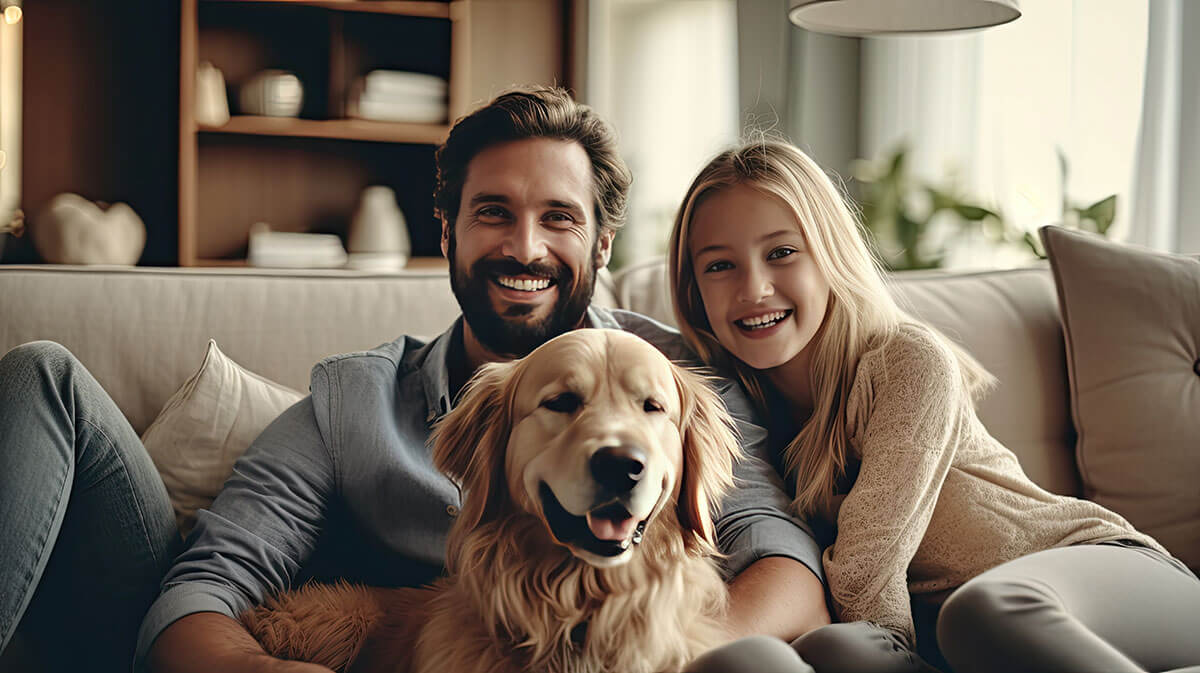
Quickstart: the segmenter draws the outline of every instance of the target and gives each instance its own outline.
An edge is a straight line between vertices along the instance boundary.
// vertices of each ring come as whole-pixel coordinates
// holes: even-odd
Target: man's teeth
[[[497,282],[501,285],[508,288],[521,291],[536,291],[548,288],[551,284],[550,279],[521,279],[509,277],[498,277]]]
[[[754,317],[741,319],[738,321],[740,325],[749,329],[760,329],[769,327],[786,317],[787,312],[783,311],[778,311]]]

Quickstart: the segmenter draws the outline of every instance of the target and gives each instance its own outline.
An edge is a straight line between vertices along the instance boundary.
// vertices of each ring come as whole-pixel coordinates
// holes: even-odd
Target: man
[[[155,671],[321,671],[322,667],[268,658],[233,617],[271,592],[311,578],[341,578],[386,586],[426,583],[441,572],[445,535],[460,503],[454,486],[432,468],[425,443],[432,424],[449,410],[456,393],[480,364],[524,355],[552,336],[585,325],[626,329],[645,337],[676,358],[684,354],[678,336],[636,315],[589,308],[596,272],[608,262],[614,233],[621,224],[629,178],[607,125],[560,90],[534,89],[507,94],[457,123],[439,153],[436,205],[443,224],[442,249],[450,262],[452,286],[464,317],[429,344],[407,337],[365,353],[331,357],[314,367],[310,396],[277,418],[246,453],[210,510],[201,512],[187,546],[163,580],[162,592],[145,617],[138,639],[137,660]],[[817,549],[806,531],[784,513],[788,501],[767,461],[750,460],[738,469],[742,487],[726,504],[717,530],[733,574],[730,626],[736,634],[767,633],[790,639],[826,621]],[[752,450],[761,452],[762,430],[743,422]],[[735,658],[759,655],[752,647],[717,654]],[[745,411],[745,401],[727,391],[733,411]]]

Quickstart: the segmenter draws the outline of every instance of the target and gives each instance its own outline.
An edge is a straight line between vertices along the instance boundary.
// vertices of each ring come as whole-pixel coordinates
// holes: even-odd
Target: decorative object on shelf
[[[788,18],[793,24],[811,31],[846,36],[872,36],[974,30],[1008,23],[1021,16],[1018,0],[853,0],[790,0]]]
[[[273,232],[267,223],[259,222],[252,225],[249,235],[248,254],[248,262],[251,266],[283,268],[338,268],[344,266],[347,260],[347,255],[338,236],[329,234]]]
[[[146,229],[142,220],[131,207],[124,203],[108,205],[102,202],[93,202],[74,193],[65,193],[54,197],[43,211],[38,213],[31,226],[31,234],[35,247],[45,262],[59,264],[114,265],[135,265],[143,250],[146,239]]]
[[[448,112],[447,98],[448,84],[444,78],[426,74],[389,70],[374,70],[358,80],[352,88],[347,104],[348,116],[371,120],[416,123],[443,123],[447,120]]]
[[[221,126],[229,122],[230,116],[226,89],[226,84],[222,72],[211,63],[206,61],[199,65],[196,75],[195,118],[198,123],[211,126]]]
[[[378,271],[394,271],[405,268],[411,254],[411,242],[404,215],[398,207],[393,190],[389,187],[375,185],[364,189],[350,225],[348,240],[349,256],[347,266],[351,268]]]
[[[293,73],[282,70],[268,69],[258,73],[240,87],[239,99],[240,109],[244,114],[278,117],[297,117],[301,111],[303,100],[303,87],[298,77]]]

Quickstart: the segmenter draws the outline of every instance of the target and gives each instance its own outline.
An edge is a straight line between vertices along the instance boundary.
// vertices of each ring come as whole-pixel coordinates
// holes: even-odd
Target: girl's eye
[[[704,267],[704,273],[712,273],[727,270],[732,268],[732,264],[726,261],[715,261]]]
[[[786,247],[781,247],[773,250],[768,254],[767,259],[770,260],[781,259],[797,252],[796,248]]]

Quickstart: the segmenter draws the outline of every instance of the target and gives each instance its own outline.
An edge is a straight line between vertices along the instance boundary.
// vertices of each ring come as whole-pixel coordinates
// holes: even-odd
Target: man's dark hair
[[[527,87],[513,90],[500,95],[487,105],[458,120],[436,153],[437,181],[434,197],[437,215],[451,228],[457,217],[468,165],[473,158],[488,147],[509,141],[537,138],[559,139],[578,142],[587,153],[592,168],[595,217],[600,230],[609,229],[615,231],[623,227],[631,175],[617,151],[615,133],[590,107],[574,101],[565,89],[552,87]]]

